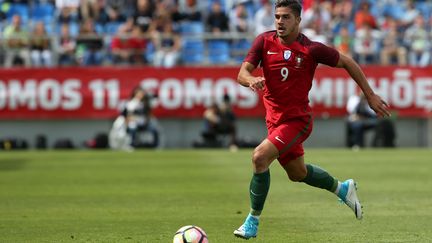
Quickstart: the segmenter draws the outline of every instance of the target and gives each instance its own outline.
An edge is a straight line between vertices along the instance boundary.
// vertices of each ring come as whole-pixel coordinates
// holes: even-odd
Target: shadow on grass
[[[0,159],[0,171],[8,171],[19,170],[23,169],[28,161],[29,160],[23,159]]]

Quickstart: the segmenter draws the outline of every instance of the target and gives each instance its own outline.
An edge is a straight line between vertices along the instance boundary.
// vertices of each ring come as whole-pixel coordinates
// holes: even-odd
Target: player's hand
[[[389,109],[389,105],[383,100],[382,101],[381,97],[375,94],[371,95],[373,96],[367,97],[368,105],[374,110],[379,117],[388,117],[391,115],[388,109]]]
[[[258,90],[262,90],[264,87],[265,78],[263,77],[256,77],[252,78],[249,82],[249,87],[254,91]]]

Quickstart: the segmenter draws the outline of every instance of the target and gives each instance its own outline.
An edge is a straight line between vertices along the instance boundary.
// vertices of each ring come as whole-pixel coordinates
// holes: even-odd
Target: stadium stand
[[[224,40],[211,40],[208,42],[207,49],[209,50],[208,57],[209,55],[209,60],[211,64],[225,64],[229,62],[230,60],[230,49],[228,41]]]
[[[204,57],[205,48],[204,41],[202,40],[198,40],[184,39],[182,51],[181,55],[183,63],[187,65],[196,65],[203,64],[205,56]]]
[[[106,55],[105,60],[99,65],[112,65],[109,53],[110,49],[110,40],[117,32],[120,27],[125,25],[130,32],[133,25],[148,26],[143,38],[147,38],[147,49],[142,52],[149,61],[143,65],[151,65],[154,51],[152,47],[152,36],[154,31],[158,31],[153,22],[159,16],[163,14],[171,16],[174,30],[182,35],[182,43],[181,60],[178,65],[208,65],[221,64],[236,65],[242,61],[255,35],[253,26],[246,32],[239,32],[231,28],[228,32],[220,34],[210,31],[205,20],[210,12],[212,3],[218,1],[224,13],[232,18],[234,11],[238,5],[243,5],[249,17],[253,17],[266,1],[260,0],[219,0],[185,1],[163,0],[165,1],[145,0],[136,1],[150,5],[147,19],[130,11],[125,11],[129,16],[112,16],[120,13],[109,0],[104,6],[94,6],[89,9],[98,9],[96,13],[83,13],[81,6],[68,8],[58,6],[57,1],[51,0],[27,1],[0,1],[1,16],[2,20],[0,24],[1,32],[9,25],[13,16],[17,15],[21,16],[22,25],[30,34],[37,21],[42,21],[45,25],[46,32],[53,39],[53,43],[60,38],[61,24],[68,23],[71,37],[77,37],[80,31],[81,23],[87,18],[94,18],[94,29],[96,33],[106,39],[104,47]],[[432,1],[420,0],[367,1],[363,0],[345,1],[303,0],[304,14],[318,10],[320,14],[307,14],[303,27],[306,33],[310,33],[312,39],[323,40],[329,45],[333,45],[335,39],[342,28],[347,27],[350,35],[355,36],[364,35],[362,28],[356,24],[368,14],[373,22],[374,41],[378,42],[374,53],[380,53],[383,45],[383,39],[387,33],[389,20],[396,22],[398,38],[396,44],[405,49],[410,53],[418,51],[413,43],[421,45],[422,41],[416,42],[416,38],[424,38],[428,44],[432,39]],[[356,53],[351,43],[349,52],[352,56],[363,64],[382,64],[380,55],[364,59],[362,54]],[[410,61],[408,65],[431,65],[431,59],[432,45],[425,45],[420,51],[430,57],[421,62]],[[406,31],[412,28],[420,15],[423,19],[424,25],[419,27],[415,33],[427,33],[423,36],[409,35],[410,40],[406,41]],[[51,45],[53,53],[58,52],[57,45]],[[384,64],[401,64],[396,61],[389,62],[385,60]],[[369,13],[365,14],[364,5],[369,5]],[[55,67],[58,62],[54,59]],[[372,40],[365,39],[365,43]],[[5,38],[3,33],[0,38]],[[0,60],[5,60],[3,55]]]

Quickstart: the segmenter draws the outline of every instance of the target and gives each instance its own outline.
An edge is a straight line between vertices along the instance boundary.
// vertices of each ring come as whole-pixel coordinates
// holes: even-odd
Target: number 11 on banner
[[[89,83],[89,88],[92,92],[93,102],[93,107],[96,109],[104,109],[106,108],[113,109],[117,108],[119,100],[119,85],[118,80],[114,79],[108,80],[97,79],[99,80],[94,80]]]

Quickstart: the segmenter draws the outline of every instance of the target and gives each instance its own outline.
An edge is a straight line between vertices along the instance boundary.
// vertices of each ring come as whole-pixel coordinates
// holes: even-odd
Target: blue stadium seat
[[[6,15],[9,20],[11,19],[13,15],[20,15],[21,19],[23,24],[26,24],[28,21],[30,16],[29,15],[29,6],[28,8],[27,4],[22,4],[14,3],[16,4],[11,4],[9,11],[6,14]]]
[[[154,44],[150,41],[148,41],[147,44],[146,49],[144,54],[146,59],[148,62],[149,63],[153,63],[154,56],[156,49],[155,51],[155,47]]]
[[[46,23],[50,22],[53,20],[55,12],[54,6],[52,4],[46,3],[39,3],[41,4],[36,4],[32,7],[31,14],[31,18],[36,21],[43,21]]]
[[[204,54],[205,50],[204,43],[202,40],[196,40],[184,39],[183,42],[183,47],[181,53],[181,58],[183,63],[187,65],[188,64],[202,64],[204,61]]]
[[[179,24],[179,32],[182,34],[200,34],[204,33],[204,25],[202,22],[186,21]]]
[[[117,33],[118,29],[122,23],[120,22],[109,22],[105,24],[105,33],[108,34],[113,35]]]
[[[222,40],[210,40],[207,45],[208,49],[208,56],[210,63],[215,64],[227,64],[230,60],[230,47],[228,41]]]
[[[80,26],[77,22],[71,21],[69,24],[69,31],[71,36],[74,37],[78,36],[80,30]]]
[[[429,1],[415,1],[416,9],[418,9],[420,13],[425,19],[429,19],[432,14],[432,3]]]
[[[251,46],[251,42],[249,40],[245,39],[240,39],[242,40],[237,40],[233,41],[230,47],[231,55],[233,59],[236,63],[242,63],[248,51]]]
[[[105,26],[101,23],[95,22],[94,24],[95,32],[99,34],[104,34],[105,32]]]
[[[221,6],[221,10],[226,13],[226,3],[225,1],[215,0],[210,0],[208,6],[208,11],[210,12],[212,8],[213,3],[215,2],[219,2],[220,6]]]

